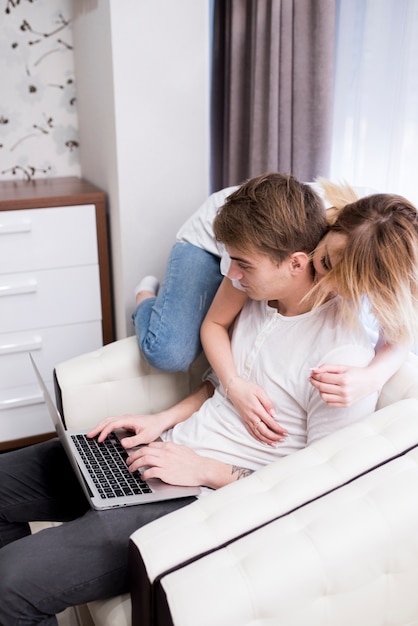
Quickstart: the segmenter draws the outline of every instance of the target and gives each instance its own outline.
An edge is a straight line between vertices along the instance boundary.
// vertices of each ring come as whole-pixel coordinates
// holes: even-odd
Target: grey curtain
[[[211,186],[214,191],[267,171],[280,171],[293,174],[301,180],[310,181],[319,175],[328,176],[331,146],[335,24],[335,0],[213,0],[213,38],[211,106]]]

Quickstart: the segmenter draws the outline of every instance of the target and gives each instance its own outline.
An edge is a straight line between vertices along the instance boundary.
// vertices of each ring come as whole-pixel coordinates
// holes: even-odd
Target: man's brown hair
[[[230,245],[244,252],[253,247],[280,263],[295,251],[311,253],[315,248],[327,229],[324,207],[319,197],[310,186],[299,182],[294,176],[280,173],[268,173],[248,180],[228,197],[216,216],[214,223],[215,237],[225,245]]]

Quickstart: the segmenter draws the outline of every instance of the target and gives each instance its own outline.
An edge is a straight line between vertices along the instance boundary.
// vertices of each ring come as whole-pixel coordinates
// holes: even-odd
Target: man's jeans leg
[[[128,537],[139,527],[193,501],[189,498],[98,512],[90,509],[76,484],[65,478],[73,475],[60,444],[55,441],[5,455],[0,456],[0,480],[0,515],[3,546],[0,550],[0,626],[56,626],[55,614],[70,606],[126,592],[128,588]],[[26,522],[37,519],[61,521],[75,515],[82,515],[60,526],[44,530],[33,535],[26,535]],[[64,471],[63,479],[71,489],[62,499],[56,491],[57,481],[53,477]],[[7,530],[8,524],[14,532]],[[55,509],[56,517],[51,516]]]
[[[133,313],[133,318],[138,342],[147,360],[152,366],[165,371],[187,371],[193,361],[200,353],[202,349],[200,341],[200,326],[223,278],[219,268],[220,259],[204,250],[190,244],[178,242],[173,246],[168,263],[165,278],[157,297],[148,299],[141,303]]]
[[[68,521],[86,512],[89,506],[58,439],[0,455],[0,548],[30,534],[29,521]]]

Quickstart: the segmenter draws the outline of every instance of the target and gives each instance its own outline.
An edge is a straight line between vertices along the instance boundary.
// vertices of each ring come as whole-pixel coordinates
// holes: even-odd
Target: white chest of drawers
[[[85,181],[75,178],[58,178],[39,181],[0,183],[0,451],[48,438],[51,434],[51,423],[29,360],[28,351],[32,353],[53,395],[53,368],[59,362],[95,348],[114,340],[106,217],[105,194]]]

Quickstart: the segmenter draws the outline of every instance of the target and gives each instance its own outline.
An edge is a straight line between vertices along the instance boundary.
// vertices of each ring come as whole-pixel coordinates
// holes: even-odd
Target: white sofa
[[[418,623],[418,601],[414,588],[418,573],[418,467],[418,358],[412,354],[406,364],[382,389],[377,413],[261,470],[248,477],[136,531],[131,539],[132,619],[130,595],[90,603],[80,614],[80,623],[101,626],[155,626],[166,624],[198,626],[291,625],[397,625]],[[206,364],[202,358],[188,374],[167,374],[149,367],[141,357],[134,336],[56,366],[57,396],[69,427],[89,426],[106,416],[132,412],[155,412],[185,396],[199,381]]]

